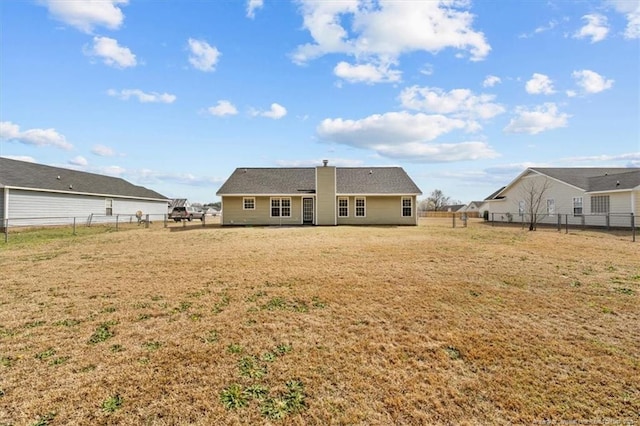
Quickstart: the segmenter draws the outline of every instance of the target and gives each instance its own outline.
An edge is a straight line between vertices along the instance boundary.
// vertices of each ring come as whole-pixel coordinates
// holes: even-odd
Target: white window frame
[[[292,208],[291,197],[271,197],[270,200],[270,217],[275,218],[291,218],[291,212]],[[288,209],[288,215],[283,214],[283,210]],[[274,216],[274,209],[278,209],[278,214]],[[286,206],[283,205],[284,200],[288,202],[288,205]],[[274,206],[274,201],[277,201],[277,206]]]
[[[108,216],[113,216],[113,199],[105,199],[105,215]]]
[[[256,206],[256,198],[254,197],[243,197],[243,210],[255,210]],[[247,207],[248,203],[252,204],[252,206]]]
[[[402,197],[401,200],[401,217],[413,217],[413,197]],[[408,215],[405,214],[405,209],[409,209],[410,214]],[[405,201],[409,202],[409,206],[405,206]]]
[[[583,214],[583,197],[573,197],[572,203],[573,209],[573,215],[576,216],[582,216]]]
[[[524,200],[520,200],[518,206],[518,212],[519,216],[524,216],[526,206],[526,202]]]
[[[553,199],[547,199],[547,214],[555,214],[555,200]]]
[[[366,217],[366,197],[355,197],[354,202],[354,217]],[[358,206],[358,201],[362,201],[363,206]],[[362,209],[362,214],[359,214],[359,209]]]
[[[347,197],[339,197],[338,200],[338,217],[349,217],[349,198]],[[346,206],[341,206],[341,202],[346,202]],[[342,213],[342,209],[345,209],[346,213],[344,214],[340,214]]]

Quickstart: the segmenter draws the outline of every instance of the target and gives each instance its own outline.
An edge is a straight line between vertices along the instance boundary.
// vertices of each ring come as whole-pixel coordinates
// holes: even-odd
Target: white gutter
[[[159,201],[167,202],[169,199],[165,199],[142,197],[130,196],[114,194],[108,194],[67,191],[46,189],[36,188],[18,187],[10,186],[5,186],[6,189],[13,189],[18,190],[40,192],[51,193],[55,193],[77,195],[83,195],[114,198],[134,199],[138,200]]]

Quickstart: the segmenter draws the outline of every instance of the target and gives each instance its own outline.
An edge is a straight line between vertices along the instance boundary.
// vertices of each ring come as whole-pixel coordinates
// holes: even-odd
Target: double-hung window
[[[356,197],[355,200],[355,217],[365,217],[366,215],[366,198],[362,197]]]
[[[255,198],[253,197],[247,197],[243,198],[243,210],[255,210]]]
[[[106,216],[112,216],[113,214],[113,199],[107,199],[106,198],[105,203]]]
[[[341,197],[339,198],[338,199],[338,217],[348,217],[349,215],[349,199],[346,197]]]
[[[573,202],[572,200],[573,208],[573,215],[575,216],[579,216],[583,214],[583,198],[581,197],[573,197]]]
[[[410,197],[403,197],[402,200],[402,217],[411,217],[413,214],[412,198]]]
[[[555,214],[555,200],[553,199],[547,199],[547,213],[550,214]]]
[[[271,217],[291,217],[291,198],[271,198]]]

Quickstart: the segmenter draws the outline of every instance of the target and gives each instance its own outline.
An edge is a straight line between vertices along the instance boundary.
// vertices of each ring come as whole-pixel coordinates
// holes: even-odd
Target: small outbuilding
[[[416,198],[423,193],[401,167],[330,167],[325,159],[322,166],[299,168],[237,168],[217,192],[222,201],[222,225],[417,225]]]
[[[117,215],[135,215],[139,212],[151,215],[166,215],[169,199],[153,190],[132,184],[121,178],[114,177],[5,158],[0,157],[0,227],[9,226],[25,226],[69,223],[70,218],[76,217],[87,219],[91,218],[95,222],[108,222],[114,220]]]

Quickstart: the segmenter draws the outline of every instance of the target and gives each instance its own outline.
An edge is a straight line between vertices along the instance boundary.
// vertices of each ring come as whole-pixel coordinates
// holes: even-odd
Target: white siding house
[[[538,223],[556,224],[560,223],[579,224],[593,226],[631,227],[632,216],[636,226],[640,226],[637,217],[640,212],[640,168],[528,168],[509,184],[486,199],[481,209],[489,211],[489,220],[511,222],[528,222],[531,211],[531,198],[541,191],[540,207],[535,211],[539,218]]]
[[[120,178],[8,159],[0,157],[0,227],[9,226],[26,226],[68,223],[75,217],[86,221],[91,217],[94,222],[112,222],[120,215],[134,215],[139,211],[146,215],[164,215],[167,211],[168,199],[159,193],[143,187],[134,185]]]

